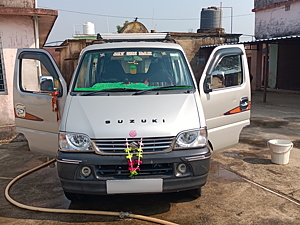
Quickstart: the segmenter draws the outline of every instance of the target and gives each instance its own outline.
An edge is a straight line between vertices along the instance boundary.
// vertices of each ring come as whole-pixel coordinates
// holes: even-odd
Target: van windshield
[[[124,49],[94,50],[85,53],[79,65],[72,92],[124,92],[150,90],[146,92],[151,92],[151,90],[162,90],[167,91],[172,90],[195,89],[189,68],[181,51],[174,49],[133,48],[128,48]]]

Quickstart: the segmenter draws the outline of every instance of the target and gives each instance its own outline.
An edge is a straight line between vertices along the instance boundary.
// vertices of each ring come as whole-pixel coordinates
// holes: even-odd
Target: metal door
[[[47,51],[40,49],[19,49],[16,58],[14,80],[14,105],[16,130],[24,134],[28,141],[31,150],[54,156],[58,149],[58,134],[60,121],[60,117],[62,116],[67,91],[66,84],[59,71],[52,57]]]
[[[212,51],[200,80],[199,88],[200,94],[200,98],[202,103],[208,130],[208,137],[214,151],[215,150],[223,149],[238,143],[241,130],[246,126],[250,124],[250,111],[251,101],[250,80],[249,73],[245,51],[243,45],[227,45],[217,47]]]

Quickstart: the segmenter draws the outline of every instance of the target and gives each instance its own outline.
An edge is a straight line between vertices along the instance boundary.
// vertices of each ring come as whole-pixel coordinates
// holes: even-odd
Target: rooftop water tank
[[[90,22],[85,22],[87,23],[83,23],[83,34],[88,35],[94,35],[95,33],[95,27],[94,23]]]
[[[222,11],[220,8],[214,7],[209,7],[207,8],[202,8],[201,14],[200,29],[222,28],[222,22],[221,20],[222,16]]]

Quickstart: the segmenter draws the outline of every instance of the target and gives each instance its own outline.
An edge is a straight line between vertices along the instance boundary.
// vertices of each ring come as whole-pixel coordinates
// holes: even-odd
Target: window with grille
[[[0,95],[3,94],[7,94],[6,82],[5,77],[4,60],[3,56],[2,45],[1,36],[0,38]]]

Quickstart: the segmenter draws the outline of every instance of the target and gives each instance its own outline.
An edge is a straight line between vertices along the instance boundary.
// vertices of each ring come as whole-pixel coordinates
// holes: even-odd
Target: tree
[[[123,25],[123,26],[118,25],[116,26],[118,34],[119,33],[120,33],[122,29],[125,25],[129,23],[130,22],[126,20]]]

